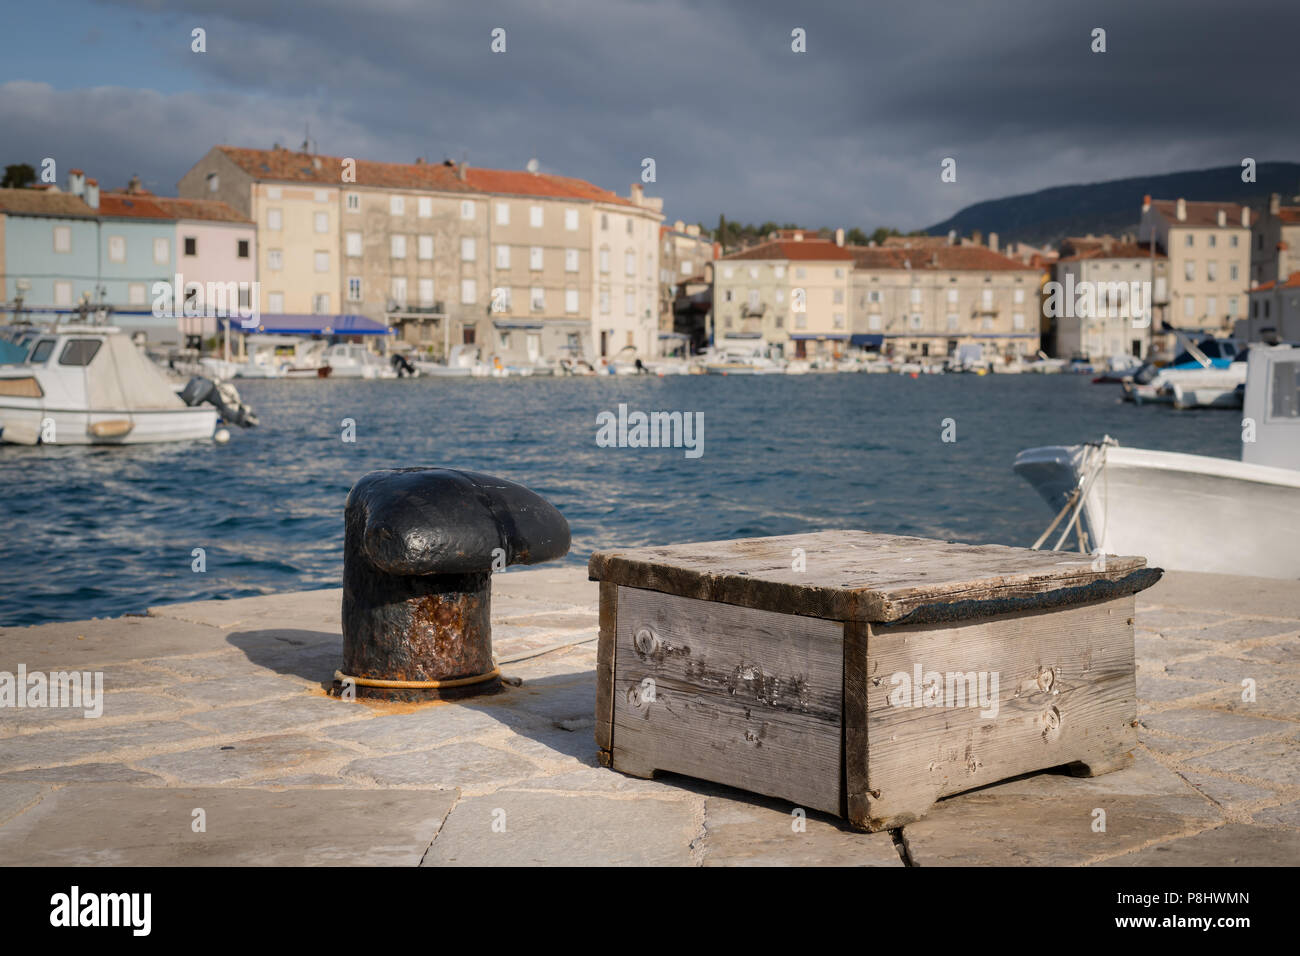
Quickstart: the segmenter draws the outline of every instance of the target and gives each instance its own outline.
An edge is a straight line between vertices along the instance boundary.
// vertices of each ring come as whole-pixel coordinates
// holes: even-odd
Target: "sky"
[[[4,56],[0,61],[0,165],[55,158],[61,185],[73,166],[117,189],[135,173],[156,193],[175,195],[177,181],[213,145],[298,148],[307,137],[319,153],[384,161],[467,159],[472,165],[521,170],[534,157],[544,171],[582,178],[625,195],[653,157],[656,177],[646,194],[663,197],[668,221],[797,222],[807,227],[923,228],[974,202],[1060,185],[1267,160],[1300,160],[1295,42],[1300,16],[1297,0],[1161,0],[874,2],[547,0],[511,3],[428,0],[221,0],[55,0],[6,6]],[[940,181],[945,158],[955,159],[956,182]],[[206,31],[206,53],[191,50],[195,27]],[[505,30],[505,53],[492,52],[492,30]],[[1092,52],[1095,28],[1105,29],[1106,52]],[[794,29],[805,30],[806,53],[792,51]]]

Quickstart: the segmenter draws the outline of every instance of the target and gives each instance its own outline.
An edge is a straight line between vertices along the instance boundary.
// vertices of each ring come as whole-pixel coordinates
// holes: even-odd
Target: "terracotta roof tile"
[[[101,216],[117,218],[174,219],[174,215],[158,205],[154,197],[143,197],[131,194],[113,193],[101,193],[98,212]]]
[[[1090,239],[1087,244],[1081,248],[1076,245],[1074,254],[1056,260],[1062,262],[1089,260],[1152,258],[1149,242],[1124,243],[1114,242],[1108,248],[1099,242],[1093,245]],[[1157,247],[1154,258],[1163,259],[1168,257]]]
[[[460,178],[457,167],[449,162],[403,164],[356,160],[356,184],[360,186],[401,189],[531,196],[609,203],[637,208],[630,200],[580,179],[539,173],[466,167],[464,180]],[[261,150],[222,146],[217,148],[243,170],[258,180],[339,186],[342,181],[342,158],[284,150]]]
[[[837,246],[833,241],[815,239],[805,239],[801,241],[791,240],[778,240],[766,242],[722,257],[723,260],[787,260],[810,261],[852,261],[854,257],[853,253],[849,248]]]
[[[954,271],[1037,271],[1032,267],[983,247],[943,245],[931,248],[914,249],[855,246],[851,247],[856,269],[900,269]]]
[[[1226,202],[1186,201],[1186,219],[1180,222],[1176,217],[1177,200],[1153,200],[1153,207],[1175,226],[1185,226],[1202,227],[1218,225],[1218,214],[1221,209],[1225,215],[1225,227],[1243,228],[1241,224],[1241,204]]]
[[[1300,288],[1300,272],[1293,272],[1282,285],[1283,288]],[[1249,293],[1253,293],[1273,290],[1277,285],[1276,280],[1271,280],[1248,290]]]
[[[44,189],[0,189],[0,212],[11,214],[21,214],[60,217],[79,217],[88,218],[95,216],[95,211],[88,206],[81,197],[68,193]]]
[[[149,200],[165,211],[172,217],[178,219],[215,221],[236,223],[253,225],[253,221],[223,201],[150,196]]]

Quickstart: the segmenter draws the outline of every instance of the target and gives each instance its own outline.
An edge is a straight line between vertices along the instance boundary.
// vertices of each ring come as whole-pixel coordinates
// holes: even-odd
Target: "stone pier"
[[[858,835],[834,818],[810,811],[802,822],[789,804],[676,776],[641,782],[598,767],[593,732],[598,591],[582,568],[547,568],[493,576],[493,644],[507,685],[501,694],[461,702],[399,703],[335,700],[326,692],[341,661],[339,589],[154,607],[144,616],[0,629],[0,672],[102,671],[103,715],[92,719],[71,708],[0,708],[0,859],[9,864],[385,865],[608,864],[707,865],[1300,865],[1300,586],[1293,582],[1174,572],[1138,598],[1137,639],[1140,744],[1133,768],[1092,779],[1042,772],[944,800],[923,820],[893,832]]]

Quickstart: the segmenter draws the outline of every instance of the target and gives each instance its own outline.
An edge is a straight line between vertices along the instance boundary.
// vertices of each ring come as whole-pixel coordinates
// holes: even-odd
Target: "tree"
[[[24,163],[6,165],[3,178],[0,182],[0,188],[24,188],[35,183],[37,179],[35,170],[31,165]]]
[[[868,236],[860,229],[855,227],[848,230],[846,234],[846,243],[854,245],[867,245],[868,241]]]

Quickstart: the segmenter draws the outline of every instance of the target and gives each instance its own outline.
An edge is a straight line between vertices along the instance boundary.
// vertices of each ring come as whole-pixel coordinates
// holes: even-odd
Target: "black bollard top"
[[[346,504],[346,525],[360,533],[357,543],[363,557],[383,572],[401,575],[459,574],[492,570],[495,559],[503,558],[506,565],[539,563],[566,555],[571,542],[568,522],[554,506],[528,488],[513,482],[479,473],[440,468],[418,467],[370,472],[353,486]]]

